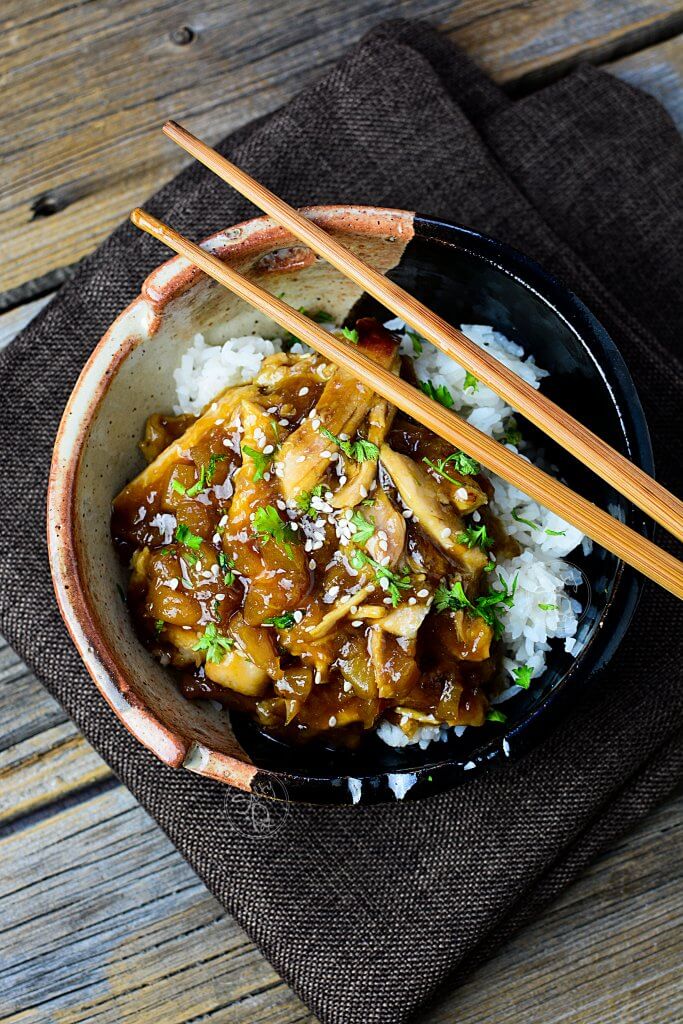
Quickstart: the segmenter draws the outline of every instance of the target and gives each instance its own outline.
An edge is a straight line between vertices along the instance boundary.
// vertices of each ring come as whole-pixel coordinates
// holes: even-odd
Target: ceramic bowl
[[[117,559],[109,535],[111,498],[143,467],[137,446],[147,414],[174,405],[173,370],[197,331],[210,342],[219,330],[235,335],[275,333],[274,325],[179,257],[157,268],[144,283],[140,296],[116,319],[91,355],[68,402],[57,436],[49,484],[48,525],[52,574],[62,615],[94,683],[128,731],[169,766],[183,768],[248,791],[326,803],[415,798],[449,786],[479,770],[521,755],[570,709],[582,685],[595,684],[625,632],[636,605],[640,584],[634,573],[602,549],[570,557],[584,574],[578,654],[571,658],[560,647],[552,652],[546,674],[529,690],[506,704],[507,725],[491,724],[421,750],[411,747],[392,749],[370,735],[354,752],[334,752],[317,745],[294,748],[266,736],[252,723],[206,703],[192,703],[182,698],[170,673],[159,665],[137,640],[118,590],[126,586],[126,572]],[[578,299],[531,260],[504,245],[465,228],[402,211],[361,207],[310,207],[307,215],[454,323],[489,323],[524,345],[551,374],[542,389],[649,473],[653,470],[647,427],[634,386],[619,354],[603,327]],[[212,236],[204,244],[237,269],[295,307],[323,305],[341,322],[360,297],[359,289],[267,218],[258,218]],[[546,450],[569,484],[644,533],[643,517],[604,482],[545,440]]]

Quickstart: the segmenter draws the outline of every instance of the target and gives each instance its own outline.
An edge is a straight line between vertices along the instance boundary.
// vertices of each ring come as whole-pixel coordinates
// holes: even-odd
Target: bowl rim
[[[206,276],[176,255],[160,264],[145,278],[139,295],[115,318],[90,355],[67,402],[56,436],[47,492],[48,554],[59,611],[83,662],[97,688],[127,730],[165,764],[186,769],[246,791],[268,794],[268,779],[279,780],[298,802],[355,803],[348,776],[299,776],[254,765],[196,742],[164,724],[130,685],[124,662],[108,642],[81,576],[76,539],[75,501],[77,472],[90,427],[113,377],[132,350],[157,332],[165,306]],[[653,462],[648,429],[635,386],[619,350],[602,324],[564,284],[519,250],[479,232],[451,222],[402,210],[353,204],[332,204],[302,208],[316,223],[350,233],[399,234],[409,241],[415,236],[467,250],[532,291],[586,343],[596,341],[620,389],[623,409],[613,394],[630,457],[651,474]],[[368,773],[358,780],[362,803],[375,802],[409,794],[410,799],[448,788],[467,772],[521,756],[536,742],[540,722],[553,706],[556,714],[565,705],[569,687],[594,647],[585,682],[605,666],[624,636],[636,608],[642,586],[640,576],[619,561],[614,573],[611,595],[579,657],[529,713],[465,764],[447,756],[414,769]],[[269,217],[256,217],[211,234],[201,243],[229,262],[237,262],[247,254],[278,244],[301,244]],[[127,320],[138,314],[147,333],[117,335]],[[636,530],[648,534],[647,521],[629,506]],[[614,622],[611,634],[600,628],[608,615]],[[78,408],[87,389],[91,390],[82,409]],[[109,358],[100,366],[110,346]]]

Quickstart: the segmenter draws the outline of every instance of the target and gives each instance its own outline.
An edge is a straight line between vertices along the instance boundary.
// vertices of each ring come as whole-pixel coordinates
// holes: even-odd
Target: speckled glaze
[[[128,730],[167,765],[189,769],[249,791],[258,769],[233,734],[228,714],[183,699],[170,676],[137,641],[117,587],[126,587],[126,574],[115,557],[109,533],[110,500],[143,466],[137,447],[147,415],[154,409],[171,408],[174,402],[173,371],[197,331],[210,340],[216,324],[229,324],[233,334],[273,334],[273,324],[179,256],[161,265],[144,282],[140,295],[112,324],[85,365],[64,412],[56,440],[48,490],[48,539],[53,579],[59,607],[76,646],[98,689]],[[292,306],[309,305],[322,296],[329,311],[342,321],[361,291],[269,219],[259,218],[218,233],[206,240],[204,246],[275,294],[283,293]],[[310,208],[306,213],[379,269],[386,270],[397,262],[413,233],[411,213],[381,209],[342,206]]]
[[[116,586],[126,586],[126,572],[118,563],[109,535],[110,501],[143,466],[137,447],[147,414],[174,406],[173,371],[197,331],[210,342],[219,324],[235,335],[275,333],[273,324],[178,256],[159,267],[144,282],[140,296],[114,321],[86,364],[66,408],[56,440],[48,494],[48,539],[55,592],[64,619],[93,681],[126,728],[162,761],[267,797],[285,793],[288,799],[329,803],[350,803],[419,797],[447,787],[483,767],[502,764],[528,750],[569,707],[579,687],[598,678],[625,632],[636,605],[640,583],[622,564],[599,549],[581,566],[592,584],[582,628],[582,652],[576,659],[554,655],[540,686],[512,702],[508,725],[468,731],[469,738],[434,744],[426,751],[387,748],[371,736],[359,753],[335,755],[315,748],[292,749],[263,735],[253,724],[203,703],[188,702],[180,694],[170,673],[160,666],[137,640]],[[359,207],[311,207],[306,213],[373,265],[390,275],[453,322],[488,322],[521,341],[552,373],[553,397],[651,473],[652,465],[647,430],[633,384],[618,352],[602,327],[577,298],[525,256],[475,232],[401,211]],[[359,289],[267,218],[258,218],[212,236],[204,245],[250,278],[296,307],[323,305],[341,322],[360,297]],[[576,465],[566,466],[557,458],[570,485],[589,493],[644,533],[643,519],[600,481],[578,475]]]

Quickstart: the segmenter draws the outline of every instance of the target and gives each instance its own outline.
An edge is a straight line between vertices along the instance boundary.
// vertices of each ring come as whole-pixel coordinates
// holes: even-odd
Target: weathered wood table
[[[534,89],[587,59],[656,95],[683,123],[683,49],[675,36],[683,27],[681,0],[525,0],[404,0],[316,0],[185,0],[4,0],[0,14],[2,182],[0,201],[0,344],[7,342],[44,304],[78,259],[91,251],[128,212],[177,171],[186,158],[179,149],[162,145],[157,127],[174,115],[210,141],[290,98],[372,25],[389,16],[429,16],[506,87],[518,92]],[[195,1021],[292,1024],[313,1019],[105,765],[12,651],[0,646],[0,1021],[15,1022],[178,1024]],[[597,1024],[661,1024],[683,1020],[680,966],[683,949],[683,799],[679,794],[596,862],[579,883],[460,989],[424,1015],[424,1021],[466,1024]]]

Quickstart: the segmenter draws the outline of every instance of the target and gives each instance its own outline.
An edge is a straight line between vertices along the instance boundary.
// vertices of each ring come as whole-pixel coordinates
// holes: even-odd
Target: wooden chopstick
[[[637,533],[538,468],[431,399],[310,319],[247,279],[219,259],[141,209],[136,209],[130,214],[133,223],[159,240],[320,353],[325,358],[333,361],[401,410],[456,446],[464,450],[492,470],[670,592],[683,599],[683,564]]]
[[[677,538],[683,542],[683,503],[651,477],[541,393],[396,284],[367,264],[324,230],[271,192],[265,187],[175,122],[169,121],[162,127],[165,134],[339,270],[493,390],[509,404]]]

